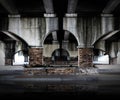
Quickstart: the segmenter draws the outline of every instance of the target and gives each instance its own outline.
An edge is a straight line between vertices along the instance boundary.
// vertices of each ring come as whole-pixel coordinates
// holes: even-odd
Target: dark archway
[[[57,61],[68,61],[70,56],[67,50],[63,49],[57,49],[53,51],[52,56],[52,60]]]
[[[18,43],[21,43],[21,47],[25,56],[24,55],[25,59],[28,55],[28,43],[23,39],[15,34],[11,32],[5,31],[1,31],[0,34],[0,41],[3,41],[5,50],[4,51],[5,57],[1,59],[5,59],[5,65],[13,65],[14,59],[14,55],[15,57],[16,52],[20,51],[16,49]]]
[[[54,31],[48,34],[44,40],[43,48],[44,46],[43,52],[43,56],[44,60],[43,58],[44,64],[45,64],[64,65],[65,62],[67,62],[66,65],[77,65],[78,61],[77,59],[78,55],[77,50],[78,42],[76,38],[73,33],[70,32],[65,30],[61,31],[58,30]],[[54,62],[56,63],[53,63]]]

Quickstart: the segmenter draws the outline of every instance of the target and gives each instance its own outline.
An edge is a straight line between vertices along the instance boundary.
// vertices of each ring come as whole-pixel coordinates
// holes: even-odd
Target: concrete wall
[[[59,44],[44,44],[43,55],[43,56],[47,57],[51,57],[51,56],[54,51],[54,50],[59,49]],[[69,53],[71,58],[72,57],[77,57],[78,53],[77,52],[77,47],[73,44],[68,44],[68,48],[66,49]],[[63,49],[65,49],[64,47]]]
[[[53,51],[59,48],[59,44],[44,44],[43,55],[43,56],[47,57],[51,57],[53,52],[55,52]]]
[[[38,17],[20,17],[20,15],[9,15],[9,21],[8,30],[16,34],[21,37],[31,46],[43,46],[44,38],[45,40],[46,35],[52,31],[57,30],[58,30],[58,18],[54,17],[53,18],[45,17],[47,18],[41,17],[42,18]]]
[[[82,17],[71,17],[73,18],[69,17],[64,17],[64,21],[63,23],[64,27],[63,25],[64,30],[67,30],[74,34],[74,35],[78,41],[78,45],[83,46],[87,45],[90,46],[102,35],[101,30],[101,17],[96,17],[92,16],[94,17],[89,16],[91,17],[86,16],[88,17],[82,16],[84,17],[80,16]]]
[[[46,27],[45,18],[40,18],[36,17],[30,18],[32,17],[28,18],[30,17],[21,17],[18,15],[15,16],[11,15],[9,17],[9,22],[8,29],[9,31],[14,33],[21,37],[22,38],[31,46],[41,46],[42,44],[42,40],[46,32]]]

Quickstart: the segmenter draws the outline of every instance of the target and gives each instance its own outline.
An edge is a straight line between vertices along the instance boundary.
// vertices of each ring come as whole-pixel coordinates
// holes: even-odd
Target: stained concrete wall
[[[45,18],[46,22],[46,35],[48,35],[50,33],[59,29],[58,22],[58,18],[56,17],[47,17]]]
[[[45,40],[46,35],[50,33],[51,31],[58,30],[58,18],[54,17],[50,18],[52,17],[40,17],[42,18],[38,17],[22,17],[19,15],[9,15],[9,22],[8,29],[9,31],[14,33],[21,37],[22,38],[31,46],[43,46],[44,38]]]
[[[88,46],[90,46],[102,35],[101,30],[101,17],[94,17],[96,16],[90,17],[92,16],[88,17],[83,16],[79,17],[64,17],[64,19],[63,26],[64,30],[68,30],[75,36],[78,41],[78,45],[83,46],[83,47],[87,45]]]
[[[45,44],[44,47],[43,52],[43,56],[47,57],[51,57],[53,52],[55,52],[53,51],[59,48],[59,44]]]
[[[30,46],[42,46],[43,44],[43,42],[47,35],[53,31],[57,30],[59,29],[58,18],[56,17],[41,17],[43,18],[35,17],[31,18],[27,17],[25,18],[18,16],[20,15],[12,16],[14,15],[9,15],[9,21],[8,30],[18,35],[24,39]],[[84,16],[81,16],[77,17],[64,17],[63,20],[63,30],[67,30],[72,33],[76,38],[78,42],[78,45],[83,46],[89,46],[93,45],[94,41],[95,42],[101,35],[102,37],[103,31],[108,32],[112,30],[113,25],[111,26],[107,26],[108,23],[111,23],[112,25],[112,18],[107,17],[104,18],[100,16],[89,16],[89,17]],[[107,31],[105,31],[105,28],[100,28],[104,26],[106,26]],[[103,23],[103,19],[105,21],[106,19],[106,24],[104,21]],[[109,22],[107,19],[107,18],[110,20]]]
[[[114,27],[115,29],[114,25],[115,27],[114,23],[115,25],[114,20],[115,20],[113,15],[111,14],[101,14],[101,28],[100,26],[101,32],[101,36],[110,32],[114,31]],[[105,45],[105,41],[99,41],[95,46],[95,48],[100,49],[105,51],[106,50]],[[98,35],[98,37],[99,37],[99,36]]]
[[[3,42],[1,40],[0,42],[0,65],[5,65],[5,46]]]
[[[45,18],[40,18],[36,17],[30,18],[32,17],[28,18],[30,17],[21,17],[18,15],[12,16],[14,15],[9,15],[9,22],[8,29],[9,31],[14,33],[21,37],[22,38],[31,46],[41,46],[42,44],[42,40],[43,36],[46,32],[46,27]]]

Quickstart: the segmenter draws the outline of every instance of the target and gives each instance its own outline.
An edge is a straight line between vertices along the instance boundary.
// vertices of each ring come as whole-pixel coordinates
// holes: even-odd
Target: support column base
[[[93,67],[93,49],[91,48],[79,48],[78,51],[78,66],[81,67]]]
[[[30,48],[29,51],[29,64],[31,67],[38,66],[42,65],[43,63],[43,48]]]

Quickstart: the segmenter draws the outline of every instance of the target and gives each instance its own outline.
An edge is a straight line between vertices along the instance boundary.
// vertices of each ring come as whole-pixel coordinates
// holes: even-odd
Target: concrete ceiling
[[[54,13],[58,15],[59,16],[64,16],[66,12],[67,13],[77,13],[78,15],[85,14],[93,14],[110,13],[119,14],[120,10],[120,0],[0,0],[0,14],[3,15],[13,14],[30,15],[34,15],[43,16],[45,12],[46,13]]]

